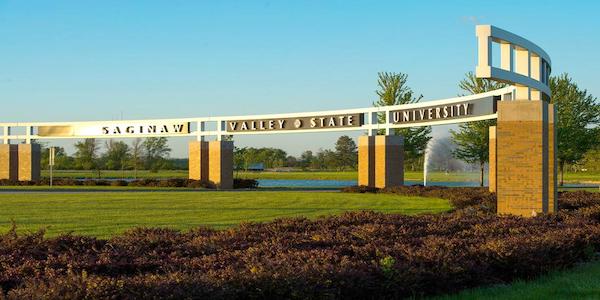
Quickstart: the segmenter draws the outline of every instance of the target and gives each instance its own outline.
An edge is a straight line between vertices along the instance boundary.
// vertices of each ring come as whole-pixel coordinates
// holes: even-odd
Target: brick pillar
[[[513,214],[523,216],[531,216],[541,213],[549,213],[548,178],[549,169],[548,164],[548,104],[544,101],[515,100],[517,101],[498,101],[498,119],[496,131],[497,155],[497,184],[498,214]]]
[[[496,168],[497,170],[496,161],[496,146],[497,148],[496,139],[496,126],[489,126],[489,161],[488,165],[489,173],[488,179],[489,185],[489,192],[495,193],[497,189],[496,183],[497,179]]]
[[[223,189],[233,189],[233,150],[234,146],[232,141],[210,141],[208,146],[209,150],[208,159],[208,180],[218,188]]]
[[[14,181],[18,180],[18,145],[0,144],[0,179],[4,179]]]
[[[375,136],[375,161],[374,165],[375,169],[375,187],[382,188],[403,185],[404,183],[404,165],[403,140],[403,136]]]
[[[36,181],[40,180],[41,176],[41,146],[38,144],[18,144],[18,181]]]
[[[368,186],[375,187],[375,136],[360,136],[358,139],[358,186]]]
[[[556,119],[557,114],[555,106],[552,104],[548,104],[548,169],[548,212],[553,213],[558,210],[557,193],[557,162],[556,158],[557,148],[557,133],[555,129]]]
[[[204,181],[208,181],[208,168],[209,146],[208,142],[202,141],[189,141],[189,174],[188,178],[191,179]]]

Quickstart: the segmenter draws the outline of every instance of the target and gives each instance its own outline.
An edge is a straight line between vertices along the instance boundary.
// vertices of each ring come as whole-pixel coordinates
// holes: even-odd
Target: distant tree
[[[296,157],[289,155],[291,156],[287,156],[285,166],[288,167],[292,168],[297,167],[298,163],[298,161]]]
[[[555,76],[551,77],[549,82],[552,93],[552,101],[556,106],[557,112],[558,162],[560,174],[560,185],[562,186],[564,182],[564,168],[566,164],[574,164],[583,159],[586,152],[599,143],[597,126],[600,122],[600,105],[595,98],[585,90],[580,89],[574,81],[566,73],[559,76]]]
[[[100,176],[100,164],[98,160],[98,152],[100,148],[99,142],[92,138],[88,138],[83,141],[75,142],[76,153],[75,151],[74,159],[76,168],[86,170],[96,170],[99,178]]]
[[[233,158],[234,162],[234,167],[239,170],[240,169],[247,170],[248,166],[246,163],[245,158],[245,154],[247,150],[247,147],[240,148],[238,147],[234,147],[234,151]]]
[[[496,124],[496,120],[486,120],[459,124],[459,131],[450,130],[452,136],[457,147],[452,153],[455,157],[469,163],[479,164],[480,173],[480,186],[483,186],[485,165],[489,160],[489,127]],[[458,84],[461,89],[469,94],[476,94],[491,91],[502,88],[505,84],[485,79],[477,78],[472,72],[468,72],[463,80]]]
[[[312,151],[308,150],[302,153],[300,157],[300,165],[302,169],[308,169],[311,165],[312,161],[314,160],[314,156]]]
[[[137,171],[142,168],[143,168],[144,164],[144,151],[143,142],[141,138],[137,138],[133,140],[133,141],[130,148],[129,163],[129,167],[133,169],[134,171],[134,179],[137,179]]]
[[[310,168],[320,170],[330,170],[338,168],[338,162],[336,153],[334,151],[328,150],[319,149],[311,162]]]
[[[156,172],[166,166],[166,159],[169,155],[171,151],[167,144],[168,141],[166,137],[152,137],[144,139],[146,140],[143,143],[145,158],[146,169]]]
[[[341,169],[347,168],[356,169],[358,156],[357,152],[357,148],[356,144],[353,139],[348,136],[344,135],[344,136],[339,137],[336,143],[335,148],[335,153],[337,158],[338,166]]]
[[[375,91],[379,98],[374,104],[375,107],[404,104],[417,103],[424,97],[415,95],[411,88],[406,85],[408,74],[398,73],[380,72],[378,75],[378,83],[379,89]],[[405,161],[410,164],[415,168],[414,162],[418,160],[418,158],[423,156],[424,152],[431,137],[431,126],[423,126],[421,127],[412,127],[408,128],[394,129],[395,133],[404,136],[404,147]],[[385,116],[383,113],[378,116],[380,122],[385,122]],[[384,129],[379,134],[385,134]]]
[[[107,150],[104,154],[105,168],[111,170],[123,170],[126,168],[127,164],[130,159],[130,151],[129,147],[125,142],[121,141],[108,140],[106,143],[106,148]]]
[[[74,159],[66,153],[64,147],[60,147],[54,146],[55,150],[55,164],[53,169],[58,170],[67,170],[75,168],[74,163]],[[41,150],[41,164],[43,169],[48,169],[49,159],[49,147],[43,147]]]

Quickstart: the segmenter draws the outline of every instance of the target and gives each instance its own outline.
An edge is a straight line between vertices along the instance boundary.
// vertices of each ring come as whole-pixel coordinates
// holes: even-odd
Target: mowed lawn
[[[48,193],[44,192],[14,193],[0,194],[0,232],[5,233],[11,226],[11,220],[16,223],[18,232],[30,232],[47,227],[47,237],[70,232],[104,238],[121,233],[130,228],[139,226],[152,227],[170,227],[184,230],[199,226],[207,226],[218,229],[222,229],[244,222],[261,222],[283,217],[305,216],[311,218],[350,211],[371,210],[389,213],[413,214],[442,212],[451,208],[446,200],[440,199],[377,194],[351,194],[335,192],[280,192],[258,191],[228,192],[195,191],[189,192],[76,192],[69,193],[57,192]]]
[[[594,261],[582,264],[572,269],[554,272],[531,281],[519,281],[505,285],[497,285],[489,287],[484,287],[467,290],[457,294],[438,297],[432,299],[441,300],[459,300],[467,299],[471,300],[486,299],[512,299],[516,300],[527,299],[600,299],[600,261]]]

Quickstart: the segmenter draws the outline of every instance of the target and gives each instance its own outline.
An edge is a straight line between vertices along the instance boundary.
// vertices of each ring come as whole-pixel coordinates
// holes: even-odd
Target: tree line
[[[283,150],[275,148],[256,148],[250,147],[236,148],[234,152],[234,164],[237,170],[247,170],[255,164],[262,163],[264,168],[268,169],[285,167],[292,168],[299,168],[305,170],[357,170],[357,146],[353,139],[345,135],[338,138],[336,142],[333,150],[327,149],[320,149],[315,153],[309,150],[305,151],[298,157],[290,156]]]
[[[168,146],[168,140],[164,137],[151,137],[144,139],[138,138],[133,140],[130,144],[120,141],[108,140],[103,143],[96,139],[91,138],[75,143],[75,152],[73,156],[68,155],[63,147],[55,147],[55,169],[68,170],[95,170],[99,172],[102,170],[150,170],[156,172],[162,169],[172,169],[176,162],[169,159],[171,150]],[[48,168],[49,158],[49,151],[47,151],[47,145],[42,144],[42,153],[41,160],[42,168]],[[104,152],[100,151],[104,148]]]

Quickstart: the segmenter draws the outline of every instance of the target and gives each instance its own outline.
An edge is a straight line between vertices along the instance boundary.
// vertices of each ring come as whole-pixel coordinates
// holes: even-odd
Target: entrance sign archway
[[[37,180],[40,176],[40,146],[30,142],[39,139],[129,138],[146,137],[196,137],[189,145],[189,178],[211,182],[218,187],[227,189],[233,187],[233,142],[223,137],[240,135],[359,131],[367,132],[359,138],[359,185],[386,187],[403,184],[403,137],[394,135],[394,128],[437,125],[493,119],[498,119],[498,126],[490,128],[490,190],[498,193],[498,212],[528,216],[532,214],[554,212],[556,208],[555,144],[554,110],[549,101],[548,77],[550,72],[550,58],[541,48],[523,38],[492,26],[477,26],[479,54],[476,76],[510,83],[508,87],[485,93],[441,100],[402,105],[300,113],[146,120],[75,122],[26,122],[0,123],[3,133],[3,143],[0,147],[0,179]],[[501,44],[501,68],[492,66],[491,44],[495,42]],[[9,144],[11,140],[25,142],[18,145]],[[19,130],[20,134],[13,134],[14,130]],[[209,142],[207,137],[215,137]]]

